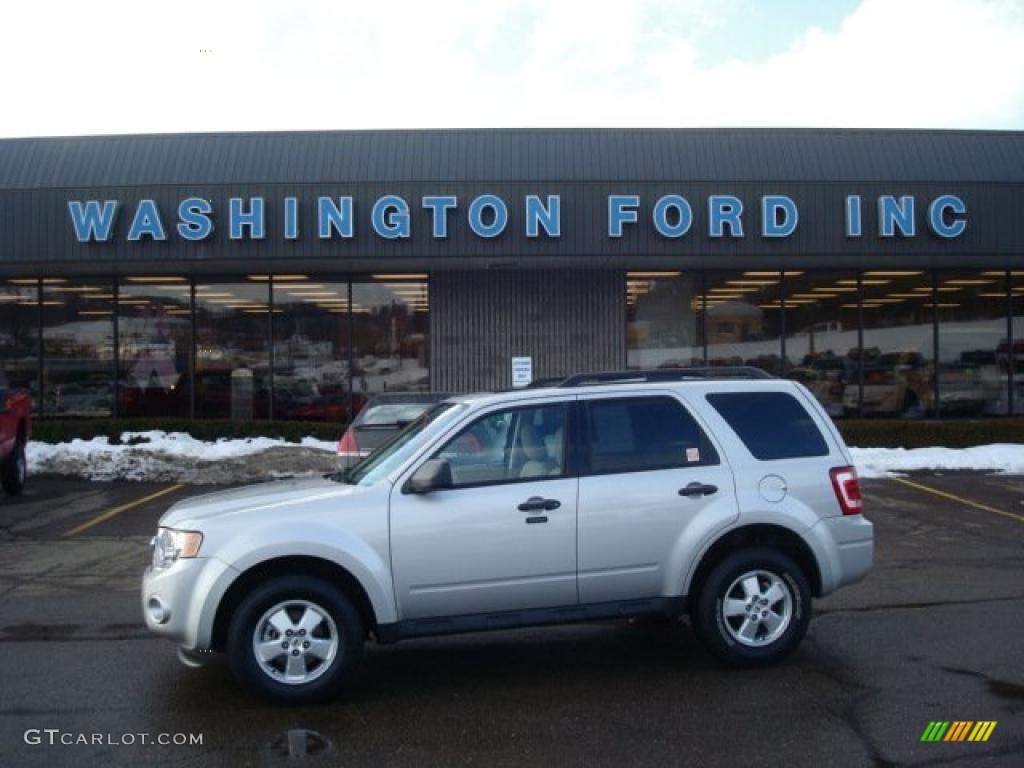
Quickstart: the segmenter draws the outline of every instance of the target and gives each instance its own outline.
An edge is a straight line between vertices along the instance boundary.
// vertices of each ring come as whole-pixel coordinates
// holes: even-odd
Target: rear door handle
[[[553,499],[545,499],[538,496],[530,498],[526,501],[518,505],[518,509],[525,512],[540,511],[551,511],[559,508],[561,505],[560,501]]]
[[[718,491],[718,487],[711,484],[704,484],[697,482],[693,482],[682,488],[678,492],[680,496],[695,497],[701,497],[714,494]]]

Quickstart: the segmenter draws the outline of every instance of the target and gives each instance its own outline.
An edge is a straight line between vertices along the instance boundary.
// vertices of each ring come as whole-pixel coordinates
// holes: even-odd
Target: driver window
[[[523,479],[562,476],[564,472],[566,406],[558,405],[502,410],[484,416],[470,424],[440,449],[433,457],[446,460],[451,467],[453,488],[500,483]]]

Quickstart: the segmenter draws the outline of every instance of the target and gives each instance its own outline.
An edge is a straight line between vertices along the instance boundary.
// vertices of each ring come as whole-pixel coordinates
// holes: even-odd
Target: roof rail
[[[708,366],[702,367],[663,368],[648,370],[632,370],[579,373],[568,376],[555,386],[562,388],[568,388],[592,385],[639,382],[665,382],[701,379],[769,379],[774,377],[762,369],[750,366]]]

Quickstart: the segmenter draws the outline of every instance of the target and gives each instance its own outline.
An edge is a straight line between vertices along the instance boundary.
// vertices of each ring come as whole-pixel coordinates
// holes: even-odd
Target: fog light
[[[163,604],[158,597],[153,596],[148,600],[147,607],[150,618],[155,624],[164,624],[170,619],[170,611]]]

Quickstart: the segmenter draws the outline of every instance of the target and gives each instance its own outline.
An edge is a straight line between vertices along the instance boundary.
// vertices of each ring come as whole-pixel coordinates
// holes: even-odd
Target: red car
[[[27,393],[9,391],[4,373],[0,370],[0,484],[8,495],[14,496],[21,495],[27,478],[26,445],[31,434],[31,398]]]

